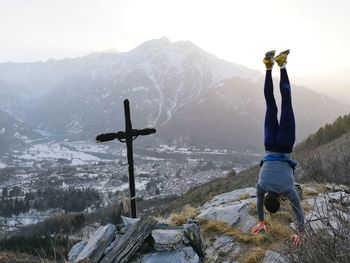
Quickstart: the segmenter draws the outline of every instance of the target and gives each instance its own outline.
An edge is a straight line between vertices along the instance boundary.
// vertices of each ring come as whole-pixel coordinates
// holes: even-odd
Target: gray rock
[[[267,250],[265,254],[265,256],[262,263],[290,263],[290,261],[284,256],[276,252],[269,250]]]
[[[247,206],[248,201],[242,201],[235,204],[227,205],[221,205],[209,207],[207,209],[201,210],[201,213],[196,217],[211,220],[216,220],[223,221],[227,223],[232,226],[237,226],[241,231],[246,232],[257,223],[257,219],[249,214],[250,209],[248,205]]]
[[[125,234],[127,230],[127,228],[126,227],[122,227],[119,231],[120,234]]]
[[[338,222],[340,218],[346,221],[350,221],[350,215],[347,214],[333,207],[334,206],[328,202],[345,202],[349,199],[349,195],[344,192],[334,192],[332,193],[322,194],[316,198],[312,199],[307,199],[303,201],[305,202],[313,207],[312,211],[305,214],[306,229],[307,227],[314,231],[324,230],[328,230],[331,235],[333,231],[329,231],[331,226],[336,229],[341,225]],[[290,226],[295,230],[296,228],[295,223],[291,223]]]
[[[71,261],[75,261],[78,256],[84,248],[88,242],[89,241],[84,240],[82,241],[81,241],[75,244],[71,249],[68,255],[68,260]]]
[[[190,223],[192,224],[185,224],[184,227],[184,234],[190,241],[190,243],[200,258],[204,258],[205,256],[203,241],[199,225],[195,223]]]
[[[205,253],[206,251],[206,258],[213,260],[210,262],[220,262],[223,260],[229,259],[231,260],[239,255],[241,250],[239,244],[237,244],[232,236],[222,235],[223,236],[218,236],[215,241],[212,245],[207,247]],[[221,255],[225,255],[224,259]]]
[[[200,210],[200,214],[196,217],[211,220],[218,220],[223,221],[233,226],[237,225],[241,231],[246,232],[257,223],[257,219],[249,214],[250,209],[247,204],[256,202],[256,198],[251,198],[256,196],[256,189],[252,187],[248,187],[250,188],[239,189],[226,193],[216,196],[208,202],[203,205]]]
[[[340,191],[341,192],[331,192],[333,193],[320,194],[317,198],[313,198],[304,200],[304,202],[308,203],[310,205],[315,209],[313,210],[326,210],[329,202],[341,202],[339,201],[346,202],[350,202],[350,195],[344,192]]]
[[[251,216],[250,213],[251,208],[247,205],[244,205],[239,211],[239,221],[237,225],[235,226],[237,227],[243,232],[245,233],[250,232],[251,228],[255,226],[258,222],[258,221],[257,217]]]
[[[331,228],[336,229],[340,229],[338,228],[342,225],[339,221],[341,220],[346,221],[350,221],[350,215],[336,209],[330,210],[327,214],[326,211],[316,211],[310,212],[306,214],[305,215],[306,228],[311,230],[317,232],[321,230],[327,230],[331,236],[332,234],[333,236],[333,230],[332,232]],[[295,223],[291,223],[290,226],[292,229],[296,230],[296,228]]]
[[[92,263],[97,263],[101,258],[104,253],[105,249],[108,247],[111,242],[115,237],[116,233],[116,227],[112,224],[107,224],[109,225],[99,227],[96,231],[90,238],[88,242],[84,248],[78,256],[75,262],[80,263],[87,263],[85,262]]]
[[[216,196],[202,206],[202,209],[206,209],[210,207],[216,207],[223,204],[229,204],[242,200],[242,201],[246,199],[248,197],[256,197],[256,189],[252,187],[248,187],[250,188],[239,189],[229,192]],[[255,201],[255,199],[254,198],[251,202]]]
[[[184,235],[183,240],[184,245],[186,245],[186,246],[191,244],[191,240],[185,236]]]
[[[121,216],[123,222],[126,228],[126,229],[130,228],[130,227],[138,222],[139,222],[140,219],[136,218],[132,218],[123,216]]]
[[[157,251],[167,251],[174,250],[178,248],[183,245],[183,241],[184,235],[182,230],[173,230],[155,229],[154,231],[153,229],[151,234],[155,242],[154,245],[154,249]]]
[[[227,252],[228,250],[227,246],[229,243],[229,245],[233,244],[234,240],[235,239],[231,236],[223,235],[218,237],[213,244],[213,247],[216,249],[224,248],[223,250]]]
[[[195,252],[192,247],[182,247],[184,248],[172,251],[167,251],[151,253],[145,254],[134,260],[133,263],[199,263],[200,261],[199,257],[198,256]]]
[[[121,234],[117,234],[114,239],[106,249],[105,248],[104,255],[105,255],[113,249],[113,246],[114,248],[119,240],[119,238],[123,235]]]
[[[324,184],[324,186],[327,190],[334,191],[342,191],[349,192],[350,188],[348,186],[336,184]]]
[[[207,208],[203,210],[201,210],[201,213],[196,217],[199,218],[211,220],[218,220],[223,221],[231,225],[236,225],[239,221],[240,217],[239,216],[239,211],[244,205],[245,204],[237,203],[239,204],[229,205],[224,205],[212,206]]]

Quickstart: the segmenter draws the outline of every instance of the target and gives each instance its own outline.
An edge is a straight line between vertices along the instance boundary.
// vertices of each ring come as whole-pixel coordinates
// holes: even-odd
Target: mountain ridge
[[[153,143],[160,143],[220,148],[227,147],[232,149],[262,151],[264,103],[262,89],[264,76],[259,72],[218,58],[206,52],[189,41],[180,41],[173,43],[167,38],[146,41],[129,52],[109,53],[94,53],[80,58],[48,61],[30,64],[0,64],[0,82],[5,89],[1,92],[4,99],[0,106],[0,110],[6,110],[41,129],[53,131],[70,140],[91,138],[97,133],[122,129],[124,122],[123,110],[121,106],[124,98],[129,98],[134,127],[156,126],[158,134],[147,140]],[[299,129],[298,141],[323,124],[348,111],[348,107],[328,98],[298,86],[293,86],[296,112]],[[324,116],[319,116],[320,109],[324,111]]]

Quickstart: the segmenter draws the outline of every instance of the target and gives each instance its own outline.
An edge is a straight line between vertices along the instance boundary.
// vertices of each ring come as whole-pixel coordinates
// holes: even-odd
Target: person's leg
[[[280,90],[282,99],[281,108],[281,115],[280,122],[279,131],[277,135],[277,142],[281,151],[288,153],[292,152],[292,150],[295,140],[295,121],[293,109],[292,105],[291,92],[291,88],[286,68],[285,69],[286,63],[286,59],[289,52],[288,51],[284,61],[280,66],[281,66]]]
[[[273,151],[275,147],[276,142],[275,142],[277,134],[279,130],[279,126],[277,117],[277,113],[278,111],[276,103],[273,92],[272,70],[266,70],[265,80],[264,87],[264,93],[266,104],[266,110],[264,126],[264,141],[265,149],[268,150]]]
[[[274,64],[274,57],[275,51],[271,51],[266,53],[263,61],[266,67],[266,71],[264,87],[264,93],[266,104],[266,110],[264,126],[264,144],[266,150],[270,150],[274,149],[276,136],[279,129],[279,126],[277,116],[277,107],[274,96],[273,91],[272,69]]]

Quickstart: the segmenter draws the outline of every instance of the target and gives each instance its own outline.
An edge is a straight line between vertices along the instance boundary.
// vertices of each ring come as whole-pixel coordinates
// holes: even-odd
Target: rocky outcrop
[[[141,220],[134,220],[123,217],[124,224],[118,226],[119,229],[125,229],[125,233],[118,232],[116,227],[111,224],[101,227],[87,240],[80,242],[73,246],[69,254],[69,261],[76,263],[86,263],[84,262],[95,263],[127,262],[150,263],[163,262],[176,263],[180,262],[185,263],[199,263],[204,256],[204,249],[201,235],[199,225],[195,222],[190,221],[182,227],[174,227],[164,224],[159,224],[152,218],[148,218]],[[138,249],[147,243],[148,251],[138,252]]]
[[[207,262],[222,262],[239,263],[243,253],[248,255],[247,243],[242,244],[239,238],[232,234],[218,231],[204,239],[202,235],[199,223],[201,219],[224,221],[232,226],[241,230],[246,238],[250,236],[249,231],[257,222],[257,218],[251,215],[251,203],[256,203],[256,188],[245,188],[218,195],[198,208],[198,214],[197,219],[190,219],[186,224],[176,227],[157,222],[152,218],[137,220],[124,217],[122,224],[116,226],[110,225],[100,228],[92,235],[88,241],[83,241],[73,246],[69,254],[69,260],[76,262],[88,262],[109,263],[116,262],[145,263],[188,263]],[[345,221],[350,221],[350,216],[336,207],[350,205],[350,195],[343,190],[326,194],[316,194],[316,190],[308,186],[305,193],[316,197],[302,200],[303,205],[310,207],[305,212],[306,225],[314,231],[325,229],[325,223],[335,228],[337,227],[337,218],[342,217]],[[283,255],[271,250],[266,250],[262,263],[273,263],[277,262],[288,263],[292,255],[287,253]],[[339,206],[328,207],[334,202]],[[289,225],[295,229],[294,224]]]

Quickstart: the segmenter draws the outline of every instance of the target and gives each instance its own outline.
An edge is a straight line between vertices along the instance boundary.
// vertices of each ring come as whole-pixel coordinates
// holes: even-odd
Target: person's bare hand
[[[304,237],[302,233],[298,233],[300,234],[295,234],[291,236],[291,240],[293,245],[298,246],[302,245],[304,241]]]
[[[253,234],[257,234],[263,230],[263,231],[267,232],[267,228],[264,222],[265,221],[259,221],[259,223],[251,229],[251,233]]]

